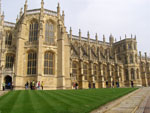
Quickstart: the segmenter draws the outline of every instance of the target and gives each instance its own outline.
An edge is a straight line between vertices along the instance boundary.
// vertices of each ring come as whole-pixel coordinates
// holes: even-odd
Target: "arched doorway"
[[[12,77],[8,75],[4,78],[4,80],[6,87],[4,88],[9,89],[11,88],[12,81]]]

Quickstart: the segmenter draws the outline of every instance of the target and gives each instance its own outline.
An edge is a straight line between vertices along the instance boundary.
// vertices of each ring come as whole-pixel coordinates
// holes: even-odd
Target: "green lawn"
[[[111,88],[107,89],[100,89],[80,90],[65,90],[45,91],[29,91],[31,90],[23,91],[12,91],[1,97],[0,98],[0,113],[87,113],[99,107],[100,106],[105,104],[128,93],[133,91],[137,89],[134,88]]]

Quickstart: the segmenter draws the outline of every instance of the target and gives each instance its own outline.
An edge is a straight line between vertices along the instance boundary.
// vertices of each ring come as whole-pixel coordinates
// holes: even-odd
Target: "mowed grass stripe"
[[[64,101],[63,102],[63,98],[59,98],[59,96],[58,95],[54,95],[50,93],[49,94],[44,91],[39,91],[39,93],[41,96],[43,98],[53,105],[53,108],[56,108],[55,111],[54,111],[50,109],[50,113],[53,113],[58,112],[59,113],[64,111],[68,111],[68,108],[71,107],[69,103]]]
[[[42,98],[44,97],[38,94],[42,91],[30,91],[29,95],[30,94],[31,95],[32,105],[34,109],[36,112],[34,113],[55,113],[57,109],[54,105],[55,104],[46,98],[48,97],[44,98]]]
[[[0,98],[0,109],[2,112],[3,113],[87,113],[97,108],[102,105],[106,104],[106,103],[116,99],[134,90],[136,90],[132,88],[111,88],[107,89],[100,89],[80,90],[63,90],[43,91],[29,91],[31,90],[23,91],[14,91],[7,94]]]
[[[20,94],[22,92],[20,91],[12,91],[14,92],[10,92],[10,93],[3,97],[0,97],[5,99],[0,100],[0,104],[1,102],[0,107],[0,111],[4,111],[1,113],[10,113],[12,110],[16,102],[16,100]]]
[[[75,91],[69,92],[71,93],[59,92],[56,91],[52,93],[60,96],[58,97],[62,97],[66,99],[64,100],[72,101],[70,102],[74,101],[74,103],[79,103],[83,104],[84,103],[80,100],[87,101],[91,101],[95,102],[93,100],[87,97],[79,95],[80,94],[77,95],[71,94]],[[47,93],[49,93],[48,91]]]
[[[33,113],[34,110],[32,106],[31,99],[29,93],[29,91],[21,91],[20,96],[19,94],[18,98],[16,98],[15,106],[14,104],[12,111],[11,109],[11,113],[20,112],[18,113],[23,113],[25,108],[27,112],[28,110],[29,112],[32,111],[32,113]]]
[[[85,106],[85,107],[83,105],[88,102],[85,102],[85,100],[83,101],[80,100],[82,99],[75,98],[71,97],[73,96],[67,95],[66,96],[59,92],[60,93],[52,92],[54,93],[46,92],[49,96],[50,93],[52,96],[52,93],[54,97],[54,94],[56,98],[57,96],[57,99],[60,99],[57,101],[62,103],[62,105],[57,107],[59,108],[63,106],[63,110],[62,108],[61,112],[67,112],[68,111],[70,113],[74,112],[74,109],[79,108],[80,108],[80,110],[82,110],[86,109],[84,108],[88,106]],[[83,106],[81,109],[81,105]]]

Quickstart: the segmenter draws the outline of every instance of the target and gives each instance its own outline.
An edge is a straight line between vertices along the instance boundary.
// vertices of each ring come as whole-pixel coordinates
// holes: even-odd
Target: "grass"
[[[111,88],[107,89],[100,89],[80,90],[64,90],[44,91],[33,91],[29,90],[23,91],[12,91],[1,97],[0,98],[0,113],[87,113],[109,102],[118,98],[135,90],[137,89],[135,88]]]

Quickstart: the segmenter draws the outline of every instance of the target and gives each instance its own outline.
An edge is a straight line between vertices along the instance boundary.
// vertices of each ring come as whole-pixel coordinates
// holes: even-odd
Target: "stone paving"
[[[105,105],[101,107],[96,110],[95,110],[90,113],[150,113],[150,88],[141,88],[127,95],[116,100]]]
[[[9,91],[0,91],[0,96],[2,96],[8,92]]]

